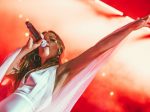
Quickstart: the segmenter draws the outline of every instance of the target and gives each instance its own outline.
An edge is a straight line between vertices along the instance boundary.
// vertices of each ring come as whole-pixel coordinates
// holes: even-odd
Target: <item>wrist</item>
[[[133,30],[137,30],[145,26],[146,22],[145,19],[141,18],[136,20],[133,22]]]
[[[29,53],[28,50],[23,47],[19,55],[21,56],[19,57],[24,57],[25,55]]]

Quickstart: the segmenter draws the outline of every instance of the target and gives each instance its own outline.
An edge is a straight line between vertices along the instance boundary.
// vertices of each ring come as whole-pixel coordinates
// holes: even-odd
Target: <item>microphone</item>
[[[33,36],[34,38],[33,37],[34,41],[38,41],[42,39],[41,47],[46,47],[47,43],[47,41],[45,40],[43,35],[42,34],[40,35],[39,33],[32,24],[31,22],[27,21],[25,23],[30,32]]]
[[[25,22],[25,23],[31,34],[33,34],[33,35],[35,39],[33,40],[37,41],[43,38],[41,36],[39,33],[32,24],[33,23],[31,23],[28,21]]]

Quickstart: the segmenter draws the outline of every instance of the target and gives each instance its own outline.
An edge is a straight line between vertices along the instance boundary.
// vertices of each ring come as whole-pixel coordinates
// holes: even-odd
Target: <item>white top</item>
[[[29,74],[27,75],[29,75],[27,79],[25,81],[25,77],[22,81],[21,84],[17,90],[16,90],[15,94],[19,94],[20,95],[28,100],[29,100],[29,101],[33,107],[33,110],[36,110],[36,112],[40,111],[46,107],[47,105],[51,103],[53,90],[54,88],[56,76],[56,71],[58,66],[51,66],[53,67],[48,67],[48,68],[33,72]]]
[[[108,59],[114,50],[116,48],[114,47],[101,55],[90,63],[90,64],[81,71],[71,80],[63,87],[61,87],[59,91],[55,91],[52,97],[52,92],[54,88],[54,85],[56,76],[56,72],[57,66],[50,67],[46,69],[37,71],[30,74],[30,75],[24,84],[24,86],[21,86],[16,94],[19,94],[27,100],[24,101],[23,102],[21,97],[18,104],[18,102],[15,104],[17,105],[16,107],[19,107],[20,102],[22,101],[22,103],[26,109],[29,107],[29,109],[32,112],[70,112],[72,108],[76,102],[90,83],[94,77],[96,73],[105,63]],[[14,53],[14,54],[10,56],[0,68],[1,71],[0,76],[0,80],[4,75],[9,66],[16,57],[18,53],[19,55],[20,50],[19,50]],[[16,99],[12,101],[10,102],[10,97],[8,97],[8,99],[6,102],[6,104],[13,102],[13,105]],[[30,108],[27,104],[31,103]],[[31,105],[33,107],[32,111],[31,109]],[[12,110],[12,108],[11,108],[7,110]],[[30,112],[30,111],[23,111],[26,112]],[[25,103],[25,101],[27,102],[28,100],[28,103]],[[14,112],[17,112],[15,110],[14,108]],[[17,108],[15,109],[18,110]],[[27,94],[27,98],[26,96]]]

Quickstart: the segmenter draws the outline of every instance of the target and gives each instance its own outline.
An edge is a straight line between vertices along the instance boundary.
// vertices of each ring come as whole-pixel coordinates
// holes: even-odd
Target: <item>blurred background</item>
[[[78,101],[72,110],[72,112],[150,112],[150,88],[150,51],[150,33],[148,29],[142,29],[129,36],[137,38],[127,40],[119,50],[112,57],[108,63],[100,70],[92,82]],[[55,7],[55,3],[53,7],[48,6],[49,1],[47,0],[43,1],[39,0],[38,1],[32,0],[0,0],[0,55],[0,64],[2,64],[6,57],[10,55],[10,53],[16,49],[16,48],[21,47],[25,44],[28,39],[28,31],[24,23],[27,20],[32,20],[40,31],[47,29],[56,27],[57,25],[52,22],[51,26],[47,24],[48,19],[51,19],[51,16],[43,18],[46,15],[54,15],[56,19],[58,14],[51,14],[46,10],[44,10],[44,7],[49,8]],[[137,1],[129,0],[101,0],[101,2],[111,7],[116,9],[121,12],[125,17],[125,19],[120,19],[116,16],[112,21],[111,19],[111,24],[105,23],[108,20],[103,20],[103,25],[108,27],[104,30],[100,29],[102,36],[106,35],[110,31],[112,31],[117,28],[119,24],[123,24],[128,22],[134,19],[145,16],[150,14],[150,0],[135,0]],[[63,33],[60,32],[66,45],[66,54],[64,60],[64,62],[74,57],[80,53],[98,40],[98,38],[90,37],[92,38],[87,38],[87,43],[80,45],[76,48],[77,43],[80,42],[80,38],[69,38],[69,33],[66,37],[63,37]],[[64,1],[57,1],[61,10],[61,3]],[[64,19],[68,18],[67,14],[64,13],[65,18]],[[110,30],[107,28],[111,26]],[[117,24],[115,28],[114,24]],[[43,11],[43,13],[40,12]]]

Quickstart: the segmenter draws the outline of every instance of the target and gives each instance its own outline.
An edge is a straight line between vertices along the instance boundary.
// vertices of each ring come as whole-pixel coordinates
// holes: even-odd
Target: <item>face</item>
[[[40,45],[39,50],[39,56],[43,59],[47,60],[48,59],[56,56],[59,48],[57,41],[57,40],[54,35],[50,34],[52,33],[46,32],[48,33],[44,33],[44,38],[47,42],[48,43],[46,47],[41,47]]]

